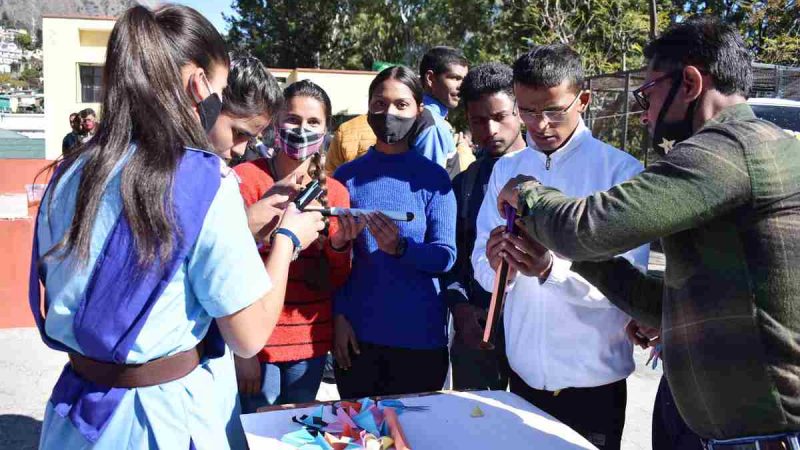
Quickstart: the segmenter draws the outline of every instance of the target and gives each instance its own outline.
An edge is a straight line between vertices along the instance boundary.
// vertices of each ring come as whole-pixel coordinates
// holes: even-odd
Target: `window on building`
[[[101,101],[102,75],[103,67],[95,65],[79,65],[80,79],[80,101],[83,103],[97,103]]]

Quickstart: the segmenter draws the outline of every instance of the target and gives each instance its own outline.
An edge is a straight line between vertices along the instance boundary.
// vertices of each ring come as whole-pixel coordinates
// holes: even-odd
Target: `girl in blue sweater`
[[[397,223],[378,213],[369,214],[363,224],[367,228],[354,240],[352,273],[349,280],[337,293],[334,299],[336,375],[339,392],[342,398],[422,392],[442,389],[447,370],[446,306],[440,297],[437,276],[450,268],[455,260],[455,233],[456,205],[449,178],[445,170],[409,147],[409,141],[413,139],[418,118],[423,110],[421,81],[409,68],[397,66],[383,70],[370,84],[368,122],[377,136],[377,143],[363,156],[340,167],[333,175],[350,191],[351,207],[378,210],[408,211],[414,214],[413,221]]]

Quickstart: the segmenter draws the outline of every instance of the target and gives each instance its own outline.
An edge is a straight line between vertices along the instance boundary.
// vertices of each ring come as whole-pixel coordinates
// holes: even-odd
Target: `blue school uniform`
[[[205,337],[216,330],[212,319],[232,314],[254,303],[272,287],[249,231],[237,183],[216,155],[188,148],[176,173],[173,192],[177,223],[186,242],[177,246],[166,272],[154,271],[141,278],[127,277],[126,261],[133,254],[129,230],[123,216],[120,189],[122,161],[113,172],[107,185],[93,226],[88,264],[82,265],[70,257],[63,259],[43,259],[39,270],[32,269],[32,287],[38,275],[46,287],[46,321],[33,309],[44,341],[51,347],[105,361],[130,364],[141,363],[194,348]],[[47,405],[40,443],[41,449],[213,449],[244,448],[244,439],[238,419],[237,389],[233,362],[217,331],[199,366],[181,379],[154,386],[132,389],[99,387],[77,376],[67,363]],[[68,230],[73,217],[82,164],[80,160],[66,170],[56,186],[50,186],[42,202],[36,228],[34,263],[57,243]],[[31,308],[39,305],[38,291],[31,290]]]

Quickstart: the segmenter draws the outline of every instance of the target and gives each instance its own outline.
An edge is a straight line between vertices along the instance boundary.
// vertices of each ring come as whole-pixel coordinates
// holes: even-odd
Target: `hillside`
[[[58,15],[85,15],[114,16],[118,15],[127,8],[138,3],[152,3],[150,2],[138,2],[134,0],[1,0],[0,5],[0,18],[4,13],[12,21],[17,21],[17,25],[27,29],[31,32],[41,27],[41,18],[43,14]]]

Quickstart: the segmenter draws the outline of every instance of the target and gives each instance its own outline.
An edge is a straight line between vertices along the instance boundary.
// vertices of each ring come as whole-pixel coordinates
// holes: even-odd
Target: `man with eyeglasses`
[[[691,429],[704,438],[708,450],[800,449],[800,260],[800,143],[772,123],[757,119],[745,100],[753,81],[750,54],[736,28],[702,16],[676,25],[645,47],[645,55],[649,62],[645,83],[636,94],[646,109],[643,115],[655,147],[664,156],[630,181],[589,197],[561,193],[527,177],[515,177],[504,188],[498,200],[522,206],[528,211],[520,223],[528,234],[547,247],[574,260],[573,268],[641,323],[662,329],[665,372],[679,412]],[[667,263],[664,281],[644,277],[619,258],[603,262],[618,252],[661,237]]]
[[[477,237],[472,255],[475,278],[485,290],[492,291],[496,271],[502,258],[508,262],[511,271],[504,316],[506,352],[511,369],[510,386],[511,390],[579,432],[600,449],[619,449],[624,422],[627,391],[625,379],[634,371],[632,343],[626,338],[624,328],[630,318],[608,301],[600,291],[572,270],[570,261],[549,251],[524,235],[515,236],[503,233],[505,220],[496,209],[497,195],[507,181],[519,174],[533,175],[545,184],[576,195],[587,195],[606,189],[639,173],[644,168],[635,158],[594,138],[581,119],[581,114],[590,101],[590,94],[582,90],[584,76],[580,56],[566,45],[557,44],[536,47],[515,62],[513,70],[514,90],[518,112],[528,131],[528,147],[501,159],[495,164],[477,220]],[[623,255],[642,271],[646,269],[649,250],[646,244]]]

